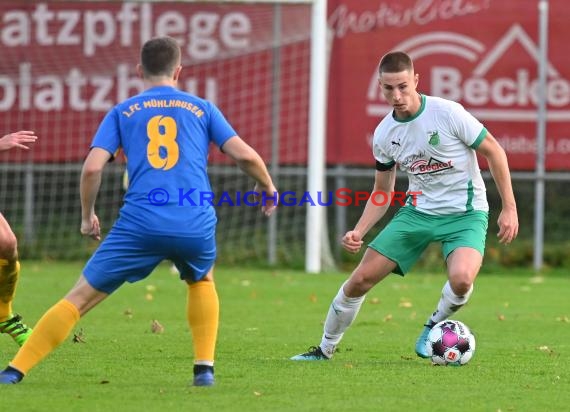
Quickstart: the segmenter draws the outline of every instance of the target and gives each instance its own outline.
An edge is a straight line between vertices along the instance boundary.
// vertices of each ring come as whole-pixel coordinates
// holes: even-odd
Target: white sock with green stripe
[[[356,297],[347,297],[344,293],[344,283],[330,305],[326,319],[323,336],[320,347],[325,356],[332,357],[335,349],[342,338],[345,331],[351,324],[357,315],[366,296]]]
[[[467,293],[461,296],[455,294],[451,288],[448,280],[443,287],[441,296],[436,310],[428,320],[427,324],[434,324],[447,319],[454,313],[467,303],[473,291],[473,284]]]

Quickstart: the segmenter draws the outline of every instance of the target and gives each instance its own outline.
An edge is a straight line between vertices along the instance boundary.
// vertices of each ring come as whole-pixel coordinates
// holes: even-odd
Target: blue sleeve
[[[210,138],[219,148],[228,140],[233,137],[238,135],[219,109],[212,103],[210,114],[210,121],[208,126],[208,130]]]
[[[98,147],[103,149],[114,155],[120,147],[120,132],[118,115],[116,109],[113,109],[108,112],[100,124],[91,144],[90,148]]]

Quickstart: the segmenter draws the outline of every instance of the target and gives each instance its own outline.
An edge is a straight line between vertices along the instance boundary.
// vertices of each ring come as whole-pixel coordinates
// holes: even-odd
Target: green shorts
[[[426,214],[418,211],[411,207],[402,207],[388,224],[368,246],[396,263],[397,267],[393,272],[402,275],[406,274],[420,257],[431,242],[441,242],[443,255],[445,259],[458,247],[469,247],[475,249],[484,255],[484,251],[488,224],[488,212],[474,210],[464,213],[443,216]]]

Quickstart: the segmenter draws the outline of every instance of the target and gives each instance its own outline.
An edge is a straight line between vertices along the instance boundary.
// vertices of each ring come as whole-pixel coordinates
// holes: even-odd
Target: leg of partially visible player
[[[332,357],[346,330],[352,323],[357,315],[368,291],[392,272],[396,267],[396,263],[374,250],[368,247],[360,263],[346,282],[342,285],[330,306],[327,315],[321,342],[318,347],[311,347],[308,352],[292,357],[291,360],[326,360]]]
[[[214,382],[214,370],[213,370],[219,320],[219,300],[215,285],[213,278],[213,268],[209,270],[206,276],[199,281],[195,282],[188,281],[187,318],[192,333],[194,349],[194,379],[193,384],[196,386],[211,386]]]
[[[12,313],[12,303],[14,299],[20,270],[17,251],[17,239],[4,216],[0,213],[0,333],[8,333],[20,347],[24,343],[31,333],[31,328],[27,327],[22,321],[20,316]]]
[[[473,291],[473,283],[480,269],[483,257],[479,251],[473,248],[467,247],[458,247],[448,256],[447,261],[448,280],[443,287],[441,296],[436,309],[427,321],[421,334],[416,343],[416,351],[417,355],[424,358],[428,357],[426,343],[429,332],[434,325],[439,322],[447,319],[454,313],[467,303]]]
[[[91,309],[106,298],[108,294],[94,289],[82,275],[76,284],[67,295],[53,306],[41,317],[27,341],[20,349],[6,369],[0,373],[0,383],[18,383],[27,373],[66,339],[81,317]]]

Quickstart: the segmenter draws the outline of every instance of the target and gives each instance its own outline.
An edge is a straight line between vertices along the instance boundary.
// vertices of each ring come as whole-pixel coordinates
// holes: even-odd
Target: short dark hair
[[[383,56],[380,62],[379,67],[379,74],[386,73],[396,73],[413,70],[413,64],[412,60],[409,55],[404,52],[400,51],[394,51],[388,53]]]
[[[181,51],[178,42],[173,38],[165,36],[151,39],[146,42],[141,49],[141,66],[145,77],[164,76],[171,76],[180,62]]]

